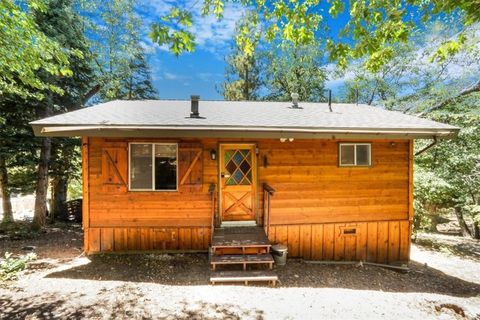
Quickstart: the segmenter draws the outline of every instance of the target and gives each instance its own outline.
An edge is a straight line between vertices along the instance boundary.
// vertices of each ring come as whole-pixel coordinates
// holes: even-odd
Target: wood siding
[[[103,252],[150,251],[203,251],[209,246],[210,236],[210,228],[195,227],[187,228],[151,228],[147,227],[143,228],[89,228],[88,231],[90,240],[90,252]]]
[[[269,231],[269,239],[274,242],[283,244],[288,246],[288,256],[310,260],[323,260],[332,261],[336,260],[353,261],[366,261],[382,263],[388,263],[408,260],[410,251],[410,232],[411,224],[408,220],[400,221],[327,224],[297,224],[272,226]]]
[[[372,143],[372,165],[368,167],[338,167],[338,142],[321,140],[283,142],[271,140],[259,142],[260,158],[266,158],[267,166],[262,165],[261,160],[258,172],[260,183],[267,183],[277,190],[271,201],[270,221],[272,225],[324,223],[381,221],[409,219],[409,141],[376,141]]]
[[[84,209],[85,249],[87,253],[103,251],[172,250],[208,250],[211,228],[211,199],[208,191],[210,183],[218,184],[218,160],[210,160],[210,150],[217,150],[220,142],[255,142],[258,148],[257,163],[258,180],[256,209],[259,225],[263,220],[262,184],[266,182],[277,190],[271,199],[270,226],[269,237],[271,241],[288,244],[289,256],[320,260],[366,260],[378,262],[408,260],[412,218],[412,143],[407,140],[383,140],[365,141],[372,142],[372,165],[368,167],[338,167],[338,140],[297,140],[283,143],[275,139],[252,140],[186,139],[131,139],[83,138]],[[128,191],[128,142],[177,142],[179,146],[179,191]],[[355,234],[343,234],[343,229],[355,227]]]

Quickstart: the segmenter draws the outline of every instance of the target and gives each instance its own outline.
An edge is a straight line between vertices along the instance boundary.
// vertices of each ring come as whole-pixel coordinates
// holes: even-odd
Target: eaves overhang
[[[386,138],[405,139],[430,139],[434,137],[441,139],[453,138],[459,133],[459,128],[451,127],[445,129],[433,128],[323,128],[301,127],[252,127],[245,126],[241,127],[231,126],[151,126],[127,125],[61,125],[57,124],[53,125],[36,123],[31,123],[36,136],[55,137],[87,136],[98,137],[162,137],[166,138],[177,137],[201,137],[224,138],[305,138],[332,139],[355,138],[376,139]]]

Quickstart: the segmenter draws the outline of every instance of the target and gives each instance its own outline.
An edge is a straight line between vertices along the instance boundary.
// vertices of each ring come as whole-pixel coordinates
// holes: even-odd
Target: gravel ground
[[[260,285],[250,286],[208,285],[208,278],[210,273],[207,254],[169,255],[154,254],[132,255],[100,255],[88,257],[78,256],[81,245],[81,234],[78,228],[63,229],[54,227],[43,236],[26,240],[0,240],[0,255],[7,251],[18,253],[24,252],[21,247],[34,245],[39,258],[21,274],[17,282],[7,284],[0,288],[0,319],[48,319],[59,318],[122,319],[315,319],[323,318],[368,319],[465,319],[480,319],[480,262],[414,246],[409,272],[399,272],[372,266],[311,264],[296,260],[289,260],[287,266],[276,269],[281,283],[275,288]]]

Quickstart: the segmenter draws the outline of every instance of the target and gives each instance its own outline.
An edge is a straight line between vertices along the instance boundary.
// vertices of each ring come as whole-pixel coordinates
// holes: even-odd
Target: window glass
[[[365,166],[371,165],[370,164],[370,145],[357,145],[356,148],[356,165]]]
[[[342,165],[353,165],[355,164],[354,159],[354,150],[355,146],[353,145],[340,145],[340,152],[341,156],[340,163]]]
[[[152,144],[131,144],[130,157],[130,189],[152,189]]]
[[[177,186],[177,146],[174,144],[167,145],[165,144],[155,144],[155,190],[176,190]]]

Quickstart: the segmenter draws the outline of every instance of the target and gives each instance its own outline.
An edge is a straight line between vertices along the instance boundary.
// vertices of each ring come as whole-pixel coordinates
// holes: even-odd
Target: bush
[[[25,269],[28,262],[36,259],[36,253],[30,253],[26,255],[23,255],[17,258],[12,257],[12,254],[7,252],[5,255],[5,259],[0,262],[0,281],[4,281],[13,280],[17,278],[17,273]]]

